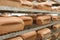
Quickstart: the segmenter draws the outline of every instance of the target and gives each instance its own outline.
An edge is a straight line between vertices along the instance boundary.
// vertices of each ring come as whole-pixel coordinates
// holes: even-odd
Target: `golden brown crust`
[[[51,34],[51,30],[47,28],[43,28],[45,29],[38,30],[37,33],[38,34],[37,37],[41,40],[43,40],[43,38],[46,38],[50,36]]]
[[[40,25],[44,25],[50,23],[51,19],[51,17],[49,16],[38,16],[36,19],[36,24]]]
[[[55,30],[59,30],[60,26],[60,24],[56,24],[54,25],[53,26],[54,31]]]
[[[38,34],[43,35],[50,33],[51,33],[51,30],[47,28],[41,30],[40,31],[39,29]]]
[[[6,6],[15,7],[20,8],[21,4],[19,2],[11,1],[4,0],[0,0],[0,6]]]
[[[60,20],[59,16],[52,16],[52,20],[55,21],[56,21]]]
[[[30,38],[28,37],[36,36],[36,31],[31,31],[33,32],[29,32],[21,35],[19,35],[25,39]]]
[[[10,33],[11,32],[20,31],[24,29],[24,24],[23,20],[20,19],[16,17],[0,17],[1,21],[0,19],[0,34]],[[17,20],[16,21],[16,19],[17,19]]]
[[[33,20],[32,17],[26,16],[20,16],[19,18],[23,20],[26,27],[26,25],[32,25],[33,24]]]

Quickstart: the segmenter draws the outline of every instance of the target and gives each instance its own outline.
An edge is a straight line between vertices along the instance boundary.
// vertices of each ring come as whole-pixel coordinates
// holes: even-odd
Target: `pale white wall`
[[[29,14],[25,14],[15,13],[10,14],[12,15],[16,15],[20,16],[24,15],[28,15]],[[49,14],[52,16],[58,16],[58,14]]]
[[[18,16],[27,15],[29,14],[21,13],[13,13],[10,15],[17,15]]]

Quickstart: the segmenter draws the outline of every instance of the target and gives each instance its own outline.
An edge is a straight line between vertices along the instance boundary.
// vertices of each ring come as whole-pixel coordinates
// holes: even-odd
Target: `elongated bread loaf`
[[[23,20],[25,25],[25,26],[30,25],[34,24],[33,23],[33,21],[32,17],[26,16],[20,16],[19,18]]]
[[[4,0],[0,0],[0,6],[3,6],[14,7],[20,8],[21,6],[22,5],[18,2],[12,1]]]
[[[20,31],[24,29],[24,22],[20,19],[16,17],[0,17],[0,34],[10,33],[11,32]]]
[[[59,30],[60,28],[60,24],[56,24],[52,26],[52,29],[55,30]]]
[[[56,21],[60,20],[59,16],[52,16],[52,21]]]
[[[36,40],[36,31],[33,31],[20,35],[24,40]]]
[[[36,24],[39,25],[44,25],[50,23],[51,19],[51,17],[49,16],[38,16],[36,19]]]
[[[45,29],[38,30],[37,33],[39,35],[37,35],[40,40],[44,40],[42,39],[46,38],[51,35],[51,30],[47,28],[43,28]]]

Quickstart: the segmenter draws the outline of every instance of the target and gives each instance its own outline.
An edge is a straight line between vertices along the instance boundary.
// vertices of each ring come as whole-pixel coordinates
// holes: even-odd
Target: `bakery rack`
[[[45,13],[56,14],[60,14],[60,12],[53,11],[49,11],[43,10],[32,9],[20,8],[13,7],[5,6],[0,6],[0,12],[7,12],[18,13],[32,13],[30,12],[35,13]]]
[[[30,9],[17,8],[10,7],[6,6],[0,6],[0,12],[4,12],[15,13],[45,13],[56,14],[60,14],[60,12],[50,11],[42,10]],[[20,35],[31,31],[42,29],[48,27],[49,27],[55,24],[60,23],[60,21],[52,21],[52,22],[46,25],[44,25],[33,28],[21,31],[10,33],[5,35],[1,35],[0,38],[0,40],[2,40],[6,39]]]

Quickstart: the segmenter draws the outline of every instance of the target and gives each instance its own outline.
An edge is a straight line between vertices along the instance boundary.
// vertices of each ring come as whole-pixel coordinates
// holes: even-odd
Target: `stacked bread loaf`
[[[0,17],[0,36],[2,34],[9,33],[17,31],[20,31],[24,29],[24,24],[23,20],[20,19],[16,17]],[[16,19],[17,19],[17,20],[16,21]]]
[[[36,19],[37,26],[38,25],[43,25],[47,24],[51,22],[51,17],[46,15],[47,16],[38,16]]]
[[[30,25],[34,24],[33,23],[33,21],[32,17],[26,16],[20,16],[19,18],[23,20],[25,25],[25,26]]]
[[[0,0],[0,6],[4,6],[15,7],[20,8],[21,4],[18,2],[11,1],[7,0]]]
[[[52,28],[56,33],[53,34],[52,36],[52,40],[56,40],[60,35],[60,30],[59,32],[60,28],[60,24],[56,24],[52,26]],[[56,32],[56,31],[57,31],[58,32]]]
[[[21,37],[25,40],[36,40],[36,31],[32,31],[21,35]]]
[[[48,28],[43,28],[45,29],[38,30],[37,33],[38,35],[37,36],[39,40],[44,40],[44,39],[49,37],[51,34],[51,30]],[[48,39],[50,40],[50,38]],[[48,40],[47,38],[46,40]]]
[[[53,39],[50,40],[56,40],[60,35],[59,36],[60,33],[58,32],[54,34],[53,34],[51,38]]]
[[[53,30],[59,30],[60,28],[60,24],[56,24],[52,26]]]
[[[60,20],[60,17],[58,16],[52,16],[52,21],[56,21]]]

